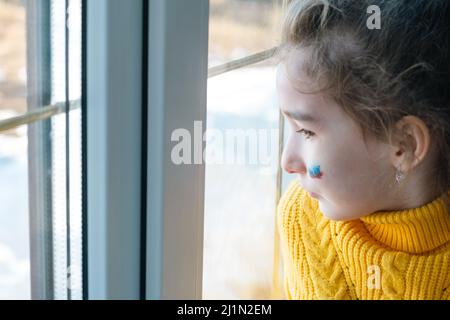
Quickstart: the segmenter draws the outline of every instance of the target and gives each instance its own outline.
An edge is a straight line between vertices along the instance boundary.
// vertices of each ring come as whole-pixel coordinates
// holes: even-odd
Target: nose
[[[294,173],[307,174],[307,169],[301,156],[300,151],[300,146],[291,135],[290,135],[282,153],[281,166],[286,172],[291,174]]]

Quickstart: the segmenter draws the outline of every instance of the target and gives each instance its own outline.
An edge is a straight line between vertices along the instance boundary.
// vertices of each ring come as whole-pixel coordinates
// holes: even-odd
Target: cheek
[[[336,148],[332,154],[331,152],[322,158],[323,177],[319,180],[315,180],[318,187],[318,192],[322,198],[319,202],[320,208],[324,215],[333,220],[344,220],[357,218],[371,206],[372,201],[370,198],[372,193],[370,187],[371,179],[367,174],[367,168],[363,163],[367,163],[364,157],[353,154],[353,151]]]
[[[372,174],[377,171],[371,166],[371,162],[366,151],[357,144],[350,145],[348,144],[330,144],[327,151],[318,161],[321,165],[321,169],[323,176],[321,180],[330,193],[340,194],[338,193],[350,192],[354,194],[358,193],[358,188],[364,188],[366,191],[367,185],[372,179]]]

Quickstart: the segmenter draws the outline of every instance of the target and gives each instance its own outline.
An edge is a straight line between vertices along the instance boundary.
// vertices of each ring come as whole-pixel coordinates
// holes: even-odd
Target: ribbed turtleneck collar
[[[372,236],[380,242],[396,250],[418,254],[433,250],[449,242],[450,240],[450,215],[441,196],[433,201],[420,207],[401,211],[382,211],[374,213],[361,219]]]

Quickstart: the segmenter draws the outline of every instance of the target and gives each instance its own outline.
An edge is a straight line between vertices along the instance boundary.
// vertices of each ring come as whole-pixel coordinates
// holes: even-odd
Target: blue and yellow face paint
[[[322,178],[323,174],[321,171],[320,166],[321,165],[316,165],[308,169],[309,174],[312,178],[316,178],[318,179]]]

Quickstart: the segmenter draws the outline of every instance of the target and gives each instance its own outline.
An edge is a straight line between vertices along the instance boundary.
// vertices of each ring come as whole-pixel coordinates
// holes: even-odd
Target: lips
[[[319,194],[312,192],[308,191],[308,189],[303,186],[300,181],[300,179],[298,182],[301,188],[305,190],[312,198],[319,198],[320,196]]]
[[[319,195],[313,192],[311,192],[310,195],[312,198],[318,198],[319,196]]]

